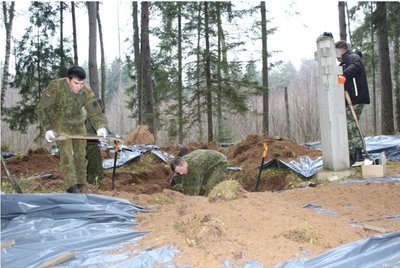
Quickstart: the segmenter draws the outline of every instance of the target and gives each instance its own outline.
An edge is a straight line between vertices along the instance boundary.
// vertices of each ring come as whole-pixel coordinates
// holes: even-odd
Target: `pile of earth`
[[[321,152],[298,144],[291,140],[257,135],[249,135],[246,139],[236,144],[229,146],[222,147],[215,143],[191,143],[185,145],[189,152],[198,149],[207,149],[216,150],[226,155],[229,162],[229,166],[240,167],[242,171],[234,171],[229,173],[230,177],[240,182],[245,190],[254,191],[255,183],[259,170],[258,168],[262,159],[264,142],[268,145],[268,152],[266,160],[276,158],[285,161],[295,160],[300,156],[306,155],[313,159],[321,156]],[[169,187],[169,183],[172,173],[169,165],[152,153],[144,153],[139,158],[116,169],[115,180],[115,192],[126,192],[137,194],[149,194],[158,193]],[[25,154],[12,157],[5,162],[11,174],[18,179],[26,179],[32,183],[26,187],[29,192],[63,192],[63,182],[58,169],[58,156],[50,154],[46,149],[39,149],[34,151],[30,150]],[[302,180],[296,174],[286,169],[272,171],[262,171],[261,178],[260,191],[286,189],[293,186],[289,184],[294,180]],[[112,189],[112,169],[106,169],[103,180],[96,185],[89,185],[90,190],[94,193],[106,193]],[[171,155],[176,155],[182,145],[174,144],[169,146],[163,146],[159,149]],[[112,152],[102,151],[103,158],[113,158]],[[146,136],[146,131],[133,130],[133,132]],[[136,140],[130,138],[130,145]],[[137,134],[135,138],[142,139]],[[135,135],[127,135],[131,138]]]

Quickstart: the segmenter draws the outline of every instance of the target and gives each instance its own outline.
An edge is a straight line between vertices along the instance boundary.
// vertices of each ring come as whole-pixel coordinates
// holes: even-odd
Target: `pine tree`
[[[64,42],[63,46],[54,47],[50,41],[54,38],[60,26],[58,23],[61,20],[57,17],[58,11],[55,3],[49,2],[33,2],[29,8],[31,25],[27,29],[21,40],[16,44],[16,64],[15,87],[19,89],[21,99],[15,106],[4,109],[4,119],[9,125],[11,130],[18,130],[25,133],[28,125],[37,122],[37,116],[35,110],[43,91],[51,80],[57,78],[64,65],[73,63],[71,58],[67,53],[68,43]],[[60,45],[60,41],[56,43]]]

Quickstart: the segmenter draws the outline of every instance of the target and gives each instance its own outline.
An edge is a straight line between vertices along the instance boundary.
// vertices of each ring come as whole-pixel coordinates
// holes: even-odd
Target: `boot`
[[[350,163],[350,167],[354,165],[356,161],[355,162],[354,154],[350,153],[349,156]]]
[[[65,191],[68,193],[80,193],[80,189],[79,189],[78,185],[74,184],[76,185],[74,185],[70,187]]]
[[[360,162],[364,161],[363,152],[362,154],[362,149],[360,148],[356,148],[354,155],[354,158],[356,162]]]

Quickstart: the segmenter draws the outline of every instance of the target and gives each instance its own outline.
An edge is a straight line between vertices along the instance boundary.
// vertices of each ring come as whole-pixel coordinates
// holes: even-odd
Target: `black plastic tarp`
[[[262,164],[262,169],[266,169],[270,167],[287,168],[292,170],[305,178],[309,178],[316,174],[323,166],[322,157],[320,157],[314,160],[307,156],[300,156],[298,162],[293,160],[289,162],[285,162],[281,160],[275,158],[267,161]]]
[[[394,135],[390,136],[386,135],[381,136],[365,137],[366,146],[368,153],[374,158],[378,158],[383,151],[387,159],[390,160],[400,160],[400,135]],[[323,168],[323,161],[322,157],[313,160],[307,156],[300,156],[298,161],[293,160],[289,162],[285,162],[281,160],[277,159],[272,159],[268,161],[263,163],[262,170],[270,167],[276,167],[287,168],[292,170],[305,178],[310,178]],[[305,144],[306,147],[317,149],[321,149],[321,142],[314,142]]]
[[[47,261],[66,252],[74,252],[75,256],[56,266],[59,267],[147,267],[177,268],[174,259],[181,253],[173,244],[154,248],[140,249],[140,239],[147,233],[134,230],[136,213],[144,213],[148,211],[123,199],[112,197],[88,194],[19,194],[1,195],[2,243],[11,240],[16,242],[1,249],[1,267],[37,267]],[[396,267],[400,262],[400,232],[370,237],[340,246],[312,259],[292,260],[273,266],[277,268],[306,267]],[[245,261],[240,267],[245,268],[259,268],[265,266],[256,260]],[[222,267],[232,268],[238,267],[235,262],[223,257],[221,263]],[[318,205],[311,204],[303,207],[321,209]],[[399,216],[393,216],[394,221]]]
[[[386,158],[389,160],[400,160],[400,135],[381,135],[377,136],[371,136],[365,137],[366,150],[373,158],[378,157],[380,153],[385,152]],[[321,143],[322,142],[319,141],[303,144],[307,147],[318,149],[321,149]]]
[[[122,166],[134,160],[138,160],[142,154],[150,152],[158,157],[164,162],[169,162],[167,161],[173,157],[165,152],[161,151],[157,145],[128,145],[130,146],[121,145],[118,152],[116,163],[116,167]],[[114,159],[112,158],[110,159],[103,159],[102,165],[103,169],[113,168],[114,164]],[[109,149],[112,154],[115,154],[115,147],[110,147]]]
[[[57,266],[60,267],[155,267],[155,263],[172,260],[175,256],[177,251],[172,249],[172,245],[146,250],[135,250],[127,252],[123,250],[125,243],[136,244],[147,232],[137,231],[132,228],[136,225],[134,215],[138,212],[147,212],[147,210],[132,204],[126,200],[108,196],[77,194],[58,193],[56,194],[1,194],[1,236],[2,244],[6,241],[15,241],[10,246],[2,248],[1,259],[1,267],[35,267],[65,252],[75,252],[76,256]]]
[[[324,268],[328,268],[361,267],[365,268],[388,267],[400,267],[400,232],[395,232],[366,238],[340,246],[323,254],[311,259],[291,260],[275,265],[274,268],[299,268],[303,267]]]

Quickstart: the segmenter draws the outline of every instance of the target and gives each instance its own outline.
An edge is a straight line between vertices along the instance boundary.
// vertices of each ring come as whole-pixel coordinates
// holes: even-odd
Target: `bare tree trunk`
[[[202,2],[199,2],[198,5],[197,30],[197,55],[196,64],[197,66],[196,73],[197,103],[197,116],[196,120],[198,125],[198,141],[201,141],[203,137],[203,132],[201,114],[201,98],[200,89],[201,91],[200,82],[200,55],[201,27],[201,13],[202,7],[201,9]]]
[[[75,2],[73,1],[72,0],[71,5],[72,20],[73,34],[73,40],[74,58],[74,63],[75,65],[79,65],[78,60],[77,40],[76,22],[75,7]]]
[[[149,38],[149,2],[141,2],[141,45],[143,69],[142,68],[143,82],[143,86],[145,93],[146,100],[145,101],[145,109],[146,113],[145,118],[150,130],[155,136],[154,115],[153,98],[151,76],[151,60]]]
[[[348,27],[349,37],[350,48],[353,48],[353,41],[351,32],[350,19],[348,8],[347,2],[345,2],[345,3],[347,18]]]
[[[376,81],[376,65],[375,56],[376,58],[375,51],[375,37],[374,24],[372,20],[371,19],[370,28],[370,32],[371,40],[370,44],[371,48],[370,47],[371,54],[371,58],[372,78],[372,84],[373,100],[373,104],[374,130],[374,134],[377,134],[378,130],[377,129],[377,123],[378,125],[377,118],[377,102]],[[370,13],[372,16],[373,12],[373,4],[371,1],[370,6]]]
[[[182,65],[182,27],[181,22],[182,18],[181,13],[181,3],[177,1],[178,9],[178,141],[179,143],[183,143],[183,91],[182,74],[183,70]]]
[[[397,132],[400,132],[400,61],[400,54],[399,41],[400,37],[399,35],[399,31],[397,31],[393,40],[394,40],[394,60],[395,58],[394,67],[394,74],[395,78],[394,83],[394,88],[396,99],[396,109],[397,115],[395,118],[397,125]]]
[[[394,73],[393,71],[394,77],[394,85],[396,112],[395,120],[395,124],[397,131],[395,132],[400,132],[400,30],[399,32],[400,25],[400,21],[398,18],[394,24],[393,30],[394,29],[398,29],[393,32],[393,43]],[[397,3],[397,9],[393,9],[399,11],[400,10],[400,6],[398,2]],[[392,4],[395,5],[395,1],[394,3],[390,3]]]
[[[376,16],[378,43],[379,56],[380,78],[382,90],[381,99],[381,106],[382,112],[381,116],[382,134],[393,134],[394,132],[393,100],[392,97],[392,86],[391,73],[389,52],[388,39],[387,19],[386,2],[377,2]]]
[[[339,1],[338,4],[339,23],[340,39],[346,41],[347,39],[346,24],[345,7],[345,2],[343,1]]]
[[[286,137],[289,138],[291,137],[290,132],[291,128],[290,119],[289,109],[288,92],[287,88],[286,86],[284,90],[285,92],[285,102],[286,114],[287,130]]]
[[[209,40],[208,7],[208,2],[204,2],[204,7],[205,29],[205,42],[206,46],[205,55],[205,60],[206,64],[205,68],[206,78],[206,85],[207,89],[206,94],[207,117],[208,129],[208,142],[212,142],[214,139],[213,134],[213,130],[212,107],[211,76],[210,47]]]
[[[221,53],[222,55],[222,45],[224,37],[223,34],[221,16],[220,6],[220,2],[216,2],[217,10],[217,15],[216,13],[217,18],[218,30],[218,49],[217,72],[217,108],[216,106],[217,112],[217,136],[218,142],[224,142],[221,140],[223,137],[223,131],[222,98],[222,76],[221,65],[223,64],[221,58],[222,58]]]
[[[2,2],[3,8],[3,13],[4,23],[6,31],[5,54],[4,64],[2,77],[1,92],[1,107],[3,108],[4,103],[4,99],[6,88],[7,90],[9,71],[8,73],[9,66],[11,47],[11,36],[13,23],[15,2],[14,1],[10,2],[10,5],[8,9],[7,6],[7,2],[3,1],[5,2]]]
[[[87,2],[88,11],[89,25],[89,68],[90,86],[94,93],[97,98],[100,98],[100,93],[98,77],[97,62],[97,29],[96,25],[97,17],[97,2]]]
[[[133,9],[132,13],[133,21],[133,30],[134,34],[133,38],[134,42],[134,58],[136,73],[137,96],[138,114],[137,123],[138,125],[142,124],[142,94],[143,90],[142,81],[142,67],[140,47],[140,38],[138,18],[138,3],[133,1],[132,5]]]
[[[64,77],[67,71],[67,68],[65,60],[64,46],[64,37],[63,26],[64,22],[63,18],[64,2],[60,1],[60,7],[59,5],[60,13],[60,49],[61,51],[60,56],[60,60],[59,77]]]
[[[261,1],[261,15],[262,37],[262,78],[263,100],[263,133],[268,135],[269,131],[269,113],[268,82],[268,61],[267,38],[267,25],[266,14],[265,1]]]
[[[104,47],[103,36],[101,20],[99,10],[99,2],[97,2],[97,19],[99,31],[100,44],[101,52],[101,99],[103,103],[103,112],[105,112],[107,106],[106,103],[105,98],[106,78],[106,67],[105,56]]]

